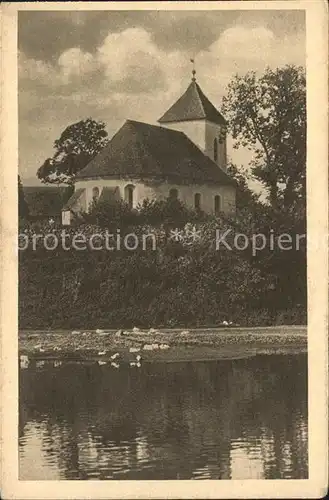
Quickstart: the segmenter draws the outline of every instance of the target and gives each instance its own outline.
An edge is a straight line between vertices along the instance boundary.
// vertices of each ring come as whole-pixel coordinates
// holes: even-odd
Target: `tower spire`
[[[193,58],[191,58],[190,61],[192,64],[192,81],[196,81],[196,76],[195,78],[196,73],[195,66],[195,59]]]

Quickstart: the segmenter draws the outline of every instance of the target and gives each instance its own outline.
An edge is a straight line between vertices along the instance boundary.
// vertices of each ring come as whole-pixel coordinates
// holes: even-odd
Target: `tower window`
[[[218,156],[218,145],[216,137],[214,140],[214,161],[217,162]]]
[[[134,186],[132,185],[127,185],[124,190],[124,195],[125,201],[128,205],[131,210],[133,208],[134,198]]]
[[[178,198],[178,190],[176,188],[172,188],[171,190],[170,188],[169,194],[169,198],[172,199],[177,200]]]
[[[98,187],[94,187],[92,191],[92,197],[93,201],[97,201],[99,198],[99,196],[100,192]]]
[[[214,198],[214,210],[216,215],[218,215],[220,213],[221,209],[221,199],[220,195],[216,195]]]
[[[196,193],[194,197],[194,206],[196,210],[200,210],[201,208],[201,195],[200,193]]]

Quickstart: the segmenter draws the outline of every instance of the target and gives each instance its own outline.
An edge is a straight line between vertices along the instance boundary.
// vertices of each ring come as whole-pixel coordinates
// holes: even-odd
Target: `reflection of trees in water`
[[[21,373],[20,418],[20,435],[24,435],[24,425],[31,420],[47,422],[46,446],[57,450],[59,465],[67,479],[94,477],[105,478],[134,478],[147,479],[176,478],[178,473],[181,479],[191,478],[196,470],[207,470],[210,478],[230,478],[230,451],[233,443],[242,447],[251,455],[256,453],[263,459],[265,478],[307,477],[307,445],[305,436],[307,409],[305,357],[265,356],[241,360],[200,363],[147,364],[139,371],[123,367],[116,371],[95,365],[64,365],[59,369],[48,368],[42,371],[25,370]],[[151,465],[150,469],[138,470],[145,463]],[[124,469],[131,472],[119,474]]]

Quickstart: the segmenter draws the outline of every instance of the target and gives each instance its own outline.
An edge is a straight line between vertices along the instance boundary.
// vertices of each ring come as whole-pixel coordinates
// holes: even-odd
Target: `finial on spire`
[[[195,74],[196,76],[195,63],[195,59],[193,58],[191,58],[190,61],[193,65],[192,74],[192,81],[196,81]]]

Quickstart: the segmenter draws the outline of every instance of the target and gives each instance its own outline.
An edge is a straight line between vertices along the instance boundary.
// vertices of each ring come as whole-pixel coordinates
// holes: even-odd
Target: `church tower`
[[[225,171],[227,167],[226,134],[226,122],[224,118],[204,94],[196,81],[196,72],[193,67],[192,76],[192,81],[185,92],[164,114],[158,121],[162,126],[183,132],[209,157],[220,167]]]

